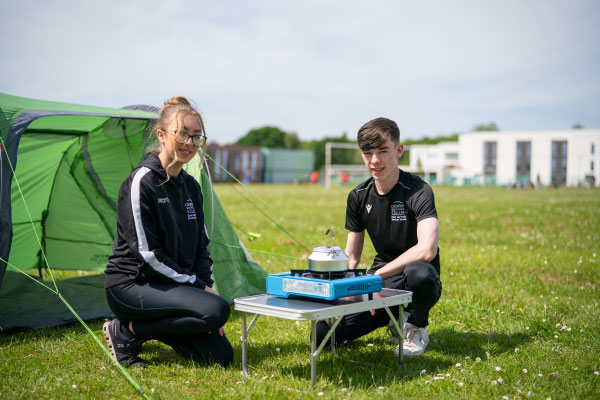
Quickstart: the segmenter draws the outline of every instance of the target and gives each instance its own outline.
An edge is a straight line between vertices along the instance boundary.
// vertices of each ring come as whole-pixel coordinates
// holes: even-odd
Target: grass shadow
[[[437,351],[448,356],[456,356],[469,357],[473,359],[477,357],[483,358],[494,354],[499,354],[514,351],[514,349],[525,345],[530,341],[531,335],[523,333],[508,334],[493,332],[461,332],[448,328],[442,328],[433,332],[430,336],[430,343],[428,347],[428,351]]]
[[[393,355],[394,345],[389,343],[387,335],[367,336],[337,349],[338,358],[326,346],[317,359],[317,378],[319,385],[328,384],[344,387],[350,386],[365,389],[382,386],[388,386],[398,381],[406,382],[421,378],[426,370],[428,375],[445,373],[452,369],[458,361],[467,358],[473,361],[478,357],[485,361],[501,354],[511,352],[517,347],[522,347],[530,341],[530,336],[522,333],[510,334],[479,332],[459,332],[445,327],[433,332],[430,337],[430,343],[427,351],[422,355],[415,357],[404,357],[402,369],[399,369],[397,357]],[[288,378],[310,381],[310,342],[308,336],[303,343],[292,343],[256,344],[248,343],[248,367],[251,375],[259,378],[261,374],[273,374]],[[241,346],[234,343],[235,355],[234,365],[241,368]]]

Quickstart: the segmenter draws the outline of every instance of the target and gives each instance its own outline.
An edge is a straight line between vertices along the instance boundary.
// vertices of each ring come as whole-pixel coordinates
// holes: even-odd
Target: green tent
[[[54,270],[104,270],[108,256],[111,251],[116,228],[116,205],[120,185],[140,160],[149,135],[149,127],[157,117],[155,108],[147,106],[136,106],[114,109],[30,99],[0,93],[0,129],[3,147],[0,152],[0,300],[15,308],[15,314],[23,314],[23,310],[14,304],[23,303],[18,298],[22,290],[11,286],[9,296],[5,288],[8,276],[15,275],[5,261],[20,269],[43,269],[47,266],[40,247],[44,249],[48,265]],[[210,181],[199,156],[189,164],[188,170],[202,184],[206,225],[212,240],[211,255],[214,261],[213,276],[218,291],[230,302],[237,297],[264,292],[265,273],[243,248],[215,194],[211,190]],[[0,316],[0,330],[11,324],[4,319]],[[88,297],[85,291],[86,283],[81,290],[81,298]],[[40,286],[28,280],[28,285]],[[43,326],[55,324],[48,321]]]

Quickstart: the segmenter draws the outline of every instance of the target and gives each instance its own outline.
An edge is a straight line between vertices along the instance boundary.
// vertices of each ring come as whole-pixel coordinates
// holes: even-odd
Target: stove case
[[[370,294],[381,291],[382,287],[382,281],[380,277],[375,275],[365,274],[364,270],[353,270],[329,272],[319,272],[300,270],[293,270],[290,272],[286,272],[267,275],[266,285],[268,295],[287,298],[291,295],[328,300],[333,300],[345,297],[364,294]]]

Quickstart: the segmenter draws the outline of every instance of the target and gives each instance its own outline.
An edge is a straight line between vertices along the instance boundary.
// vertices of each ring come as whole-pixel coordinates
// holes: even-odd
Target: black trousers
[[[430,264],[426,262],[414,262],[407,265],[402,273],[391,277],[385,280],[385,288],[408,290],[412,292],[412,302],[406,306],[405,311],[411,313],[407,321],[418,327],[427,327],[429,311],[437,302],[441,296],[442,286],[439,272]],[[389,323],[390,319],[385,309],[377,309],[374,316],[369,311],[345,316],[336,329],[335,333],[336,345],[347,343],[365,335],[380,327],[384,327]],[[321,342],[329,330],[329,325],[324,321],[320,321],[317,325],[317,341]],[[394,307],[390,310],[397,319],[399,313],[399,307]],[[378,266],[374,265],[368,272],[373,273]]]
[[[117,318],[126,325],[131,321],[136,336],[144,340],[156,339],[170,346],[178,353],[201,363],[216,362],[226,367],[233,359],[233,349],[226,336],[219,336],[217,330],[227,322],[230,314],[230,306],[225,299],[201,289],[182,284],[128,282],[105,289],[109,306]]]

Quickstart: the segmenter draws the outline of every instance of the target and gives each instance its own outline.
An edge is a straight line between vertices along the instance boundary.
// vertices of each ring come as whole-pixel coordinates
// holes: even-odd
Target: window
[[[516,181],[524,185],[528,184],[530,182],[531,156],[531,142],[527,141],[518,141],[517,144],[516,174]]]
[[[552,162],[551,166],[552,178],[552,185],[566,185],[567,153],[567,141],[552,141]]]
[[[595,154],[595,144],[593,143],[591,143],[591,153],[592,155]]]
[[[457,160],[458,158],[458,153],[453,152],[451,153],[446,153],[445,155],[445,159],[448,160]]]
[[[214,161],[213,164],[213,180],[217,182],[221,180],[221,169],[222,168],[218,167],[217,163],[222,165],[221,154],[221,150],[219,149],[215,149],[214,156],[215,163]]]
[[[227,170],[231,169],[230,168],[229,161],[230,163],[229,151],[227,150],[223,150],[222,153],[222,163],[223,167]],[[230,180],[227,175],[225,171],[222,171],[222,173],[223,181],[227,181]]]
[[[496,168],[497,146],[497,142],[484,142],[484,173],[485,183],[494,185],[496,178]]]
[[[240,152],[236,151],[233,154],[233,173],[236,178],[241,178],[241,161]]]

